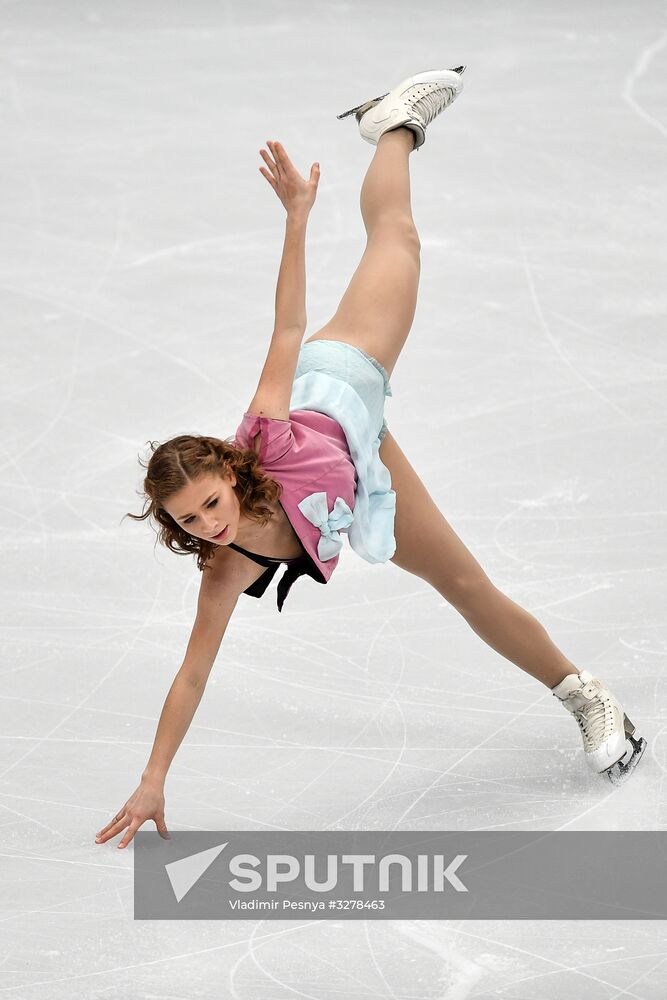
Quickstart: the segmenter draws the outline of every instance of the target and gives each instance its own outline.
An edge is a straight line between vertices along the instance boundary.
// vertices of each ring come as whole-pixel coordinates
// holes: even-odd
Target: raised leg
[[[386,133],[380,138],[362,186],[360,199],[361,211],[367,234],[366,249],[333,318],[323,327],[305,340],[330,339],[353,344],[375,357],[387,370],[390,376],[411,328],[416,307],[420,270],[420,243],[412,215],[410,195],[409,155],[414,145],[414,134],[408,129],[402,127]]]
[[[474,631],[496,651],[550,688],[554,687],[568,674],[578,673],[578,669],[554,644],[543,626],[529,613],[496,588],[482,568],[445,519],[391,433],[387,432],[380,447],[380,458],[389,470],[396,495],[395,537],[397,546],[392,562],[429,583],[463,616]]]

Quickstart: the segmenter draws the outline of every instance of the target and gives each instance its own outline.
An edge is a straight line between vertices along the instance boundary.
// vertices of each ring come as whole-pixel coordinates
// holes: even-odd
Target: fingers
[[[291,164],[284,151],[283,147],[278,143],[267,140],[267,145],[273,155],[274,159],[269,156],[264,149],[260,149],[260,153],[270,169],[273,175],[278,179]]]
[[[283,146],[280,143],[267,140],[267,144],[273,155],[275,162],[270,160],[268,156],[265,157],[277,179],[284,177],[291,174],[298,174],[286,153]]]
[[[260,154],[269,167],[274,177],[279,178],[279,171],[277,165],[266,152],[264,149],[260,149]]]
[[[135,818],[131,823],[124,837],[118,845],[119,850],[125,847],[133,839],[134,835],[141,825],[143,821]]]
[[[291,205],[304,204],[310,207],[319,183],[320,171],[320,165],[316,162],[311,166],[309,181],[302,177],[294,167],[281,144],[267,139],[267,145],[273,155],[274,159],[262,148],[259,152],[269,169],[260,166],[259,170],[270,184],[284,206],[289,211]]]
[[[118,821],[113,820],[101,831],[96,836],[96,843],[101,844],[105,843],[122,832],[129,823],[129,828],[121,841],[118,845],[118,848],[124,848],[133,838],[136,831],[142,824],[143,820],[135,819],[130,820],[128,815],[124,814]],[[166,825],[164,829],[166,832]]]
[[[168,831],[163,813],[162,815],[155,820],[156,828],[160,835],[164,839],[171,839],[171,836]]]
[[[96,838],[96,843],[104,843],[111,838],[115,836],[123,830],[127,825],[128,821],[124,807],[104,828],[97,833]]]
[[[278,170],[280,173],[284,173],[291,165],[290,161],[281,144],[267,140],[267,143],[275,159]]]
[[[259,167],[260,171],[271,185],[276,193],[278,193],[278,186],[282,179],[282,175],[277,162],[273,160],[262,148],[259,152],[271,171],[271,176],[265,168]],[[275,144],[267,140],[267,144],[271,150],[274,156],[278,156],[277,150],[274,149]]]
[[[145,822],[145,818],[138,817],[132,820],[128,829],[122,840],[118,845],[119,849],[125,848],[132,840],[136,832]],[[163,839],[172,839],[168,831],[163,813],[155,819],[156,828]]]
[[[276,182],[272,176],[268,172],[265,168],[260,167],[259,170],[271,185],[277,194],[277,187]]]

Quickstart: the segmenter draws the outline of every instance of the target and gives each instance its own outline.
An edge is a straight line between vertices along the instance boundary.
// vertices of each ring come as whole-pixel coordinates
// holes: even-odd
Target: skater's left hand
[[[289,215],[293,213],[302,212],[308,215],[316,197],[320,174],[319,163],[313,163],[308,182],[298,173],[280,143],[267,140],[267,145],[273,155],[273,160],[264,149],[260,150],[260,154],[269,167],[270,173],[263,167],[258,168],[273,188]]]

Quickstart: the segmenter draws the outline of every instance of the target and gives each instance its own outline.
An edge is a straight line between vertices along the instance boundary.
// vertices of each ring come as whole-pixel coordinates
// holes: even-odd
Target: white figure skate
[[[577,674],[568,675],[551,691],[578,722],[582,734],[586,762],[595,773],[606,773],[612,784],[619,784],[632,772],[648,745],[628,718],[619,702],[600,680],[584,669]]]
[[[369,101],[336,116],[341,119],[355,113],[361,135],[367,142],[376,145],[385,132],[404,126],[412,130],[415,136],[414,149],[418,149],[424,144],[426,127],[441,111],[454,101],[463,88],[462,74],[466,67],[462,66],[453,69],[429,70],[406,79],[388,93]]]

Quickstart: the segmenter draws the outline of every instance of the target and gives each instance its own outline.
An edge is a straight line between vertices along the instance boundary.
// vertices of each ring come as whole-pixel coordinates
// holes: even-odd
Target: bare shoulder
[[[209,593],[218,596],[225,594],[232,598],[236,598],[262,576],[267,568],[252,561],[242,554],[226,546],[218,546],[202,571],[201,590],[203,594]]]

